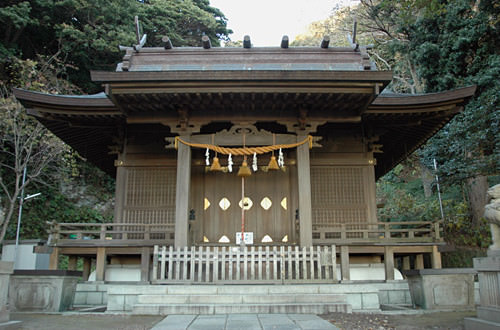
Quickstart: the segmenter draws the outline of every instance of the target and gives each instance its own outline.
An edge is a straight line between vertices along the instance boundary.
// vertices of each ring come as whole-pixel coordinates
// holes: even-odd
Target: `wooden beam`
[[[172,49],[173,47],[172,43],[168,36],[164,36],[162,37],[162,41],[164,44],[164,49]]]
[[[327,35],[325,35],[322,40],[321,44],[321,48],[326,49],[329,47],[330,37]]]
[[[251,46],[251,40],[249,35],[245,35],[243,41],[243,47],[248,49],[251,48],[252,44]]]
[[[415,264],[415,269],[419,270],[420,269],[424,269],[424,261],[423,254],[418,254],[416,255]]]
[[[211,42],[208,36],[204,35],[206,36],[202,36],[202,45],[204,49],[210,49],[211,47]]]
[[[410,256],[406,256],[404,257],[403,258],[403,270],[409,270],[411,269],[410,260]]]
[[[84,281],[88,281],[89,276],[91,272],[91,263],[92,259],[88,257],[84,257],[83,260],[83,272],[82,277]]]
[[[285,34],[282,38],[281,43],[281,48],[285,49],[289,48],[289,37],[286,35]]]
[[[140,51],[138,50],[142,49],[145,44],[147,39],[147,35],[145,33],[140,40],[140,42],[136,45],[133,46],[133,49],[136,51]]]
[[[433,246],[432,249],[431,258],[432,268],[435,269],[441,269],[442,267],[441,254],[438,250],[438,248],[437,246]]]
[[[59,261],[59,252],[60,252],[58,247],[54,247],[50,256],[49,263],[49,269],[53,270],[57,270],[58,269]]]
[[[312,213],[311,190],[310,161],[310,155],[309,144],[307,143],[297,147],[297,169],[298,183],[299,205],[299,225],[300,233],[299,231],[300,246],[305,247],[312,246]],[[297,142],[303,141],[307,136],[304,135],[297,135]]]
[[[394,280],[394,248],[391,246],[385,246],[384,249],[384,259],[385,273],[385,277],[386,281]]]
[[[188,223],[191,177],[191,148],[183,143],[179,143],[178,146],[177,161],[176,196],[176,203],[175,234],[175,242],[174,244],[176,248],[188,246]],[[188,134],[180,137],[185,141],[190,141],[190,137]]]
[[[96,281],[104,281],[105,277],[106,259],[106,248],[104,247],[98,247],[97,249],[96,264]]]
[[[141,253],[141,282],[149,282],[149,278],[150,256],[150,248],[148,247],[143,247]]]
[[[341,274],[341,281],[350,281],[350,272],[349,251],[349,246],[341,246],[340,248]]]

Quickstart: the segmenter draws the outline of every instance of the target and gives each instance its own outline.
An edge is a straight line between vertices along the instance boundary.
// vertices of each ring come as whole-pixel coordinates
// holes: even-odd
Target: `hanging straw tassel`
[[[223,170],[220,164],[219,159],[216,155],[213,159],[212,164],[210,168],[210,171],[221,171]]]
[[[240,177],[247,177],[251,175],[251,171],[247,164],[246,158],[240,167],[238,173],[236,174]]]
[[[274,155],[272,155],[270,161],[268,165],[268,169],[271,170],[278,170],[279,168],[276,158]]]

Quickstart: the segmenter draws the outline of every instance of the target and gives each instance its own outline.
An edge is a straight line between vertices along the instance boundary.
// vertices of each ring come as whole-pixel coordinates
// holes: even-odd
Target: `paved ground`
[[[90,313],[82,314],[72,313],[39,314],[31,313],[11,313],[11,320],[17,320],[22,322],[4,327],[0,325],[0,329],[6,329],[10,330],[19,329],[27,330],[42,329],[58,330],[115,329],[133,330],[166,329],[170,330],[179,329],[186,329],[181,322],[188,322],[174,317],[182,317],[182,315],[171,315],[167,317],[159,316],[149,316],[122,314]],[[323,322],[329,322],[340,329],[366,329],[383,330],[402,329],[406,330],[421,329],[463,329],[463,317],[475,316],[475,312],[437,312],[415,311],[404,313],[395,313],[385,312],[377,314],[351,313],[353,314],[336,313],[321,315]],[[197,329],[210,330],[217,329],[298,329],[338,329],[330,325],[330,328],[312,327],[313,320],[319,320],[316,316],[300,314],[249,314],[241,315],[229,315],[191,316],[190,326],[190,330]],[[174,323],[167,325],[171,321],[176,321],[178,327],[174,328]],[[218,323],[220,327],[208,327],[211,321],[213,326]],[[320,323],[325,326],[329,323]],[[252,328],[251,324],[257,325]],[[223,322],[225,327],[221,327]]]
[[[273,329],[290,330],[332,330],[339,329],[327,321],[315,315],[307,314],[222,314],[220,315],[169,315],[155,326],[152,330],[235,330],[269,330]]]

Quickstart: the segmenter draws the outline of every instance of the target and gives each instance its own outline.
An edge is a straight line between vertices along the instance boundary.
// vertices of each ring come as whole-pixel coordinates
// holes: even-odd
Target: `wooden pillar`
[[[423,254],[417,254],[416,256],[415,265],[415,269],[424,269],[424,263]]]
[[[309,143],[301,144],[297,149],[297,163],[298,185],[299,209],[300,246],[305,247],[312,246],[312,217],[311,194],[310,160],[309,147]],[[302,141],[307,137],[303,135],[297,137],[298,141]]]
[[[84,281],[88,281],[89,276],[91,271],[91,258],[85,257],[83,259],[83,272],[82,276]]]
[[[98,247],[97,249],[96,264],[96,281],[104,281],[105,277],[106,259],[106,248],[102,247]]]
[[[441,254],[438,250],[438,247],[434,245],[433,247],[432,245],[431,261],[433,270],[434,269],[442,269]]]
[[[56,247],[54,247],[50,256],[49,263],[49,269],[53,270],[57,270],[58,269],[59,261],[59,249]]]
[[[406,256],[404,257],[403,258],[403,270],[409,270],[411,269],[410,260],[410,256]]]
[[[177,160],[176,203],[175,234],[175,247],[184,247],[188,245],[188,227],[189,205],[190,186],[191,174],[191,151],[190,147],[182,143],[178,143]],[[185,141],[189,141],[189,136],[180,136]]]
[[[143,247],[141,253],[141,282],[149,282],[149,277],[150,257],[150,251],[149,247]]]
[[[341,269],[341,281],[349,281],[350,279],[350,273],[349,252],[349,247],[347,246],[342,246],[340,247]]]
[[[67,269],[72,271],[76,270],[77,266],[77,262],[78,258],[79,257],[75,256],[72,255],[68,257],[68,265]]]
[[[123,218],[124,202],[126,190],[126,170],[123,166],[124,161],[120,159],[117,161],[115,163],[117,167],[116,177],[115,184],[115,198],[114,219],[114,223],[123,223]]]
[[[385,277],[386,281],[390,280],[394,280],[394,248],[391,246],[384,246],[384,257],[385,273]]]

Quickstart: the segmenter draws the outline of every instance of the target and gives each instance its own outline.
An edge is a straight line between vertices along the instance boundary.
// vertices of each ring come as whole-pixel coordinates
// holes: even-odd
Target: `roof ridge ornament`
[[[142,48],[143,48],[145,44],[147,39],[147,35],[146,34],[140,35],[140,24],[138,16],[135,16],[134,19],[135,28],[136,32],[136,41],[137,43],[131,47],[119,45],[119,50],[121,51],[125,51],[133,49],[133,50],[137,52]]]

